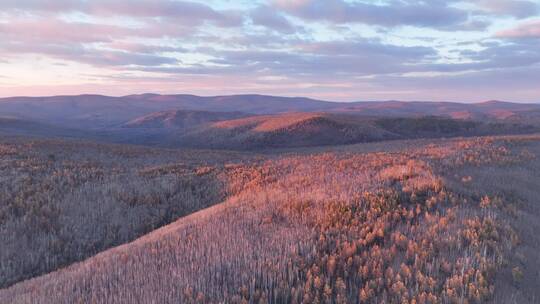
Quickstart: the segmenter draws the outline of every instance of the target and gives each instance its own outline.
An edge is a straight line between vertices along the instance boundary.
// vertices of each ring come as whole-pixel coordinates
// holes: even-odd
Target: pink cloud
[[[25,21],[11,20],[7,23],[0,23],[0,37],[4,38],[9,37],[11,41],[42,41],[48,43],[82,43],[103,42],[110,41],[115,38],[138,34],[136,30],[117,26],[86,23],[69,23],[54,19],[39,19],[37,20]]]
[[[516,27],[511,29],[501,31],[496,34],[497,37],[502,38],[540,38],[540,20],[533,21],[527,22]]]
[[[225,27],[240,26],[242,23],[242,15],[231,11],[218,11],[207,5],[195,2],[166,0],[159,1],[153,0],[132,0],[128,1],[118,0],[93,0],[89,1],[77,0],[61,0],[49,1],[27,0],[2,0],[0,3],[0,10],[7,11],[11,10],[20,11],[29,11],[55,14],[69,12],[79,12],[91,15],[104,16],[158,17],[165,18],[173,18],[177,24],[192,25],[201,24],[206,21]]]

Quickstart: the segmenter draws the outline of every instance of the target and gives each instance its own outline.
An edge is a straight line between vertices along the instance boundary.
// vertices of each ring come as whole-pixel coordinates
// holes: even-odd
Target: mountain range
[[[335,144],[345,144],[379,140],[427,137],[528,133],[535,131],[540,127],[540,104],[525,104],[497,101],[490,101],[478,103],[434,102],[373,101],[359,102],[332,102],[300,97],[283,97],[259,95],[239,95],[204,97],[192,95],[173,95],[142,94],[117,97],[92,95],[37,97],[13,97],[0,99],[0,133],[39,136],[78,137],[125,143],[144,144],[178,147],[182,146],[233,149],[308,146]]]

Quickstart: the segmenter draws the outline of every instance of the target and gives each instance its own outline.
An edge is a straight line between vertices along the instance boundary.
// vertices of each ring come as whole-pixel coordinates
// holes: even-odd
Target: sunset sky
[[[112,0],[0,0],[0,96],[98,93],[109,95],[124,95],[143,92],[212,95],[251,93],[291,96],[307,96],[321,99],[350,101],[395,99],[411,100],[482,101],[492,99],[525,102],[540,102],[540,0],[472,0],[468,1],[418,0],[213,0],[209,1],[137,0],[128,1]]]

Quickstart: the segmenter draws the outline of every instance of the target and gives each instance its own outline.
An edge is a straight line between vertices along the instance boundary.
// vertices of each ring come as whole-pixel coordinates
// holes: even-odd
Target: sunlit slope
[[[285,114],[256,116],[217,122],[169,140],[173,143],[177,141],[177,145],[212,148],[239,149],[260,149],[302,147],[351,144],[387,140],[403,139],[426,138],[525,133],[533,132],[538,129],[534,126],[499,122],[490,122],[466,120],[430,116],[412,117],[372,117],[355,114],[323,113],[289,113]]]
[[[523,205],[540,192],[529,184],[523,184],[523,193],[502,191],[486,180],[486,176],[496,180],[511,172],[538,181],[537,174],[540,136],[525,137],[476,138],[433,144],[424,143],[405,151],[389,153],[356,153],[352,149],[345,152],[283,157],[255,164],[233,165],[225,167],[230,195],[222,204],[178,220],[131,243],[107,251],[85,261],[48,275],[21,283],[0,292],[0,300],[12,303],[62,303],[85,302],[132,303],[136,302],[183,303],[253,302],[258,303],[304,303],[325,302],[402,303],[404,299],[421,303],[448,303],[465,299],[470,302],[493,302],[506,296],[522,297],[518,281],[507,283],[501,277],[510,269],[530,275],[514,256],[528,240],[521,239],[520,221]]]

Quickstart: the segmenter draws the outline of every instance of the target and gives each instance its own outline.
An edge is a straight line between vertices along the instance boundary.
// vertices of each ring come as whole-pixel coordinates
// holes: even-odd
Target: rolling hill
[[[258,116],[218,122],[180,137],[178,142],[182,145],[211,148],[242,149],[256,149],[313,146],[322,145],[355,143],[362,142],[398,138],[398,136],[374,126],[369,119],[345,115],[321,113],[292,113],[275,115]]]
[[[385,101],[381,102],[358,102],[348,105],[343,105],[333,110],[347,112],[354,112],[372,116],[395,116],[400,117],[423,116],[442,116],[457,119],[484,120],[497,120],[504,119],[512,115],[518,115],[527,113],[531,111],[538,111],[540,108],[540,104],[525,104],[497,101],[491,101],[475,103],[437,102],[412,102],[390,101]]]
[[[198,126],[214,122],[239,118],[247,116],[246,114],[239,112],[214,112],[206,111],[172,110],[168,110],[149,114],[129,121],[123,125],[123,127],[130,128],[142,128],[149,129],[147,128],[174,129],[192,129]]]
[[[113,97],[96,95],[63,96],[41,97],[16,97],[0,99],[0,115],[10,116],[46,122],[54,122],[55,124],[88,128],[105,128],[119,125],[148,114],[156,112],[181,109],[194,111],[241,112],[256,114],[269,113],[277,113],[293,111],[309,111],[330,109],[336,105],[334,103],[314,100],[306,98],[293,98],[253,95],[218,96],[214,97],[202,97],[190,95],[167,95],[143,94],[120,97]]]
[[[442,102],[408,102],[392,101],[370,102],[331,102],[299,97],[284,97],[257,95],[238,95],[205,97],[190,95],[172,95],[142,94],[117,97],[94,95],[0,98],[0,115],[38,121],[61,126],[97,129],[115,127],[152,113],[173,110],[220,112],[240,112],[248,114],[273,114],[295,112],[327,112],[356,113],[366,116],[395,116],[399,117],[424,116],[442,116],[461,119],[473,119],[490,120],[503,119],[518,115],[525,115],[532,111],[540,111],[540,104],[523,104],[495,101],[473,104]]]
[[[156,111],[153,107],[147,108],[143,105],[127,101],[121,98],[96,95],[80,95],[78,96],[29,97],[17,97],[0,99],[0,115],[4,115],[24,119],[50,123],[57,125],[89,129],[93,129],[105,127],[124,122],[132,118],[143,115],[149,112]]]
[[[40,97],[17,97],[0,99],[0,115],[11,118],[0,125],[6,134],[41,136],[77,137],[108,142],[139,144],[167,147],[185,147],[231,149],[261,149],[346,144],[394,139],[421,138],[501,134],[529,133],[540,128],[540,104],[519,104],[496,101],[471,104],[440,102],[401,102],[397,101],[340,103],[303,98],[267,96],[261,95],[240,95],[205,97],[190,95],[172,95],[142,94],[117,97],[93,95]]]
[[[240,150],[245,149],[259,149],[300,147],[350,144],[385,140],[483,135],[531,133],[540,129],[534,126],[499,122],[483,122],[431,116],[413,117],[368,117],[356,114],[326,113],[288,113],[284,114],[256,116],[217,122],[176,137],[170,137],[166,140],[173,145],[186,146]]]

